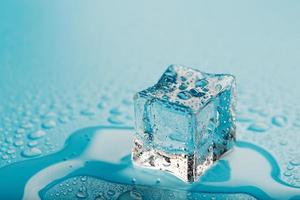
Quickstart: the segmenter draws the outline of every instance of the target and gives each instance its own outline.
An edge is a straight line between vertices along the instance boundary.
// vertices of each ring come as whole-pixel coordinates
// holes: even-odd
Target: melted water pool
[[[235,193],[246,194],[258,199],[296,199],[300,198],[299,194],[300,188],[289,184],[280,179],[280,170],[277,163],[271,155],[263,149],[255,145],[245,142],[237,142],[233,152],[224,156],[215,166],[202,176],[200,181],[192,184],[188,184],[184,183],[175,177],[167,173],[133,166],[130,158],[131,152],[133,133],[133,129],[129,127],[115,127],[111,126],[103,127],[100,126],[81,129],[70,136],[62,150],[54,154],[39,158],[21,162],[2,168],[0,172],[1,177],[0,184],[1,189],[0,196],[4,198],[22,199],[51,199],[51,197],[62,198],[87,198],[91,199],[92,195],[95,199],[101,192],[85,186],[86,179],[92,178],[91,183],[96,184],[111,183],[109,190],[114,194],[110,199],[131,199],[126,197],[128,191],[138,192],[139,197],[143,199],[152,198],[149,195],[149,190],[154,190],[159,192],[155,199],[161,199],[168,193],[179,194],[180,199],[191,199],[195,198],[200,194],[212,193],[219,194],[230,194]],[[67,189],[56,189],[57,185],[68,185]],[[123,187],[122,191],[115,191],[116,186]],[[73,183],[65,183],[71,179],[73,179]],[[79,184],[83,185],[77,189]],[[78,180],[82,182],[77,184]]]

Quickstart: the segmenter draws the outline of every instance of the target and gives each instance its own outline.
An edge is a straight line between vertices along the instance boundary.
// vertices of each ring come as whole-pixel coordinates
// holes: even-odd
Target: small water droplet
[[[293,170],[294,168],[294,166],[292,165],[287,165],[286,169],[287,167],[287,170]]]
[[[292,175],[292,173],[290,171],[286,171],[282,174],[287,177],[293,176]]]
[[[179,87],[180,90],[186,90],[188,86],[186,85],[188,84],[182,83]]]
[[[132,178],[131,182],[134,183],[136,183],[136,178]]]
[[[38,142],[35,140],[33,141],[28,142],[27,146],[32,147],[34,147],[38,145]]]
[[[263,132],[267,131],[269,127],[268,126],[267,124],[261,122],[257,122],[252,124],[248,127],[248,130],[256,132]]]
[[[25,133],[25,130],[22,128],[18,128],[16,131],[17,134],[21,134],[21,135]]]
[[[124,123],[118,118],[120,117],[114,116],[112,116],[107,119],[109,123],[110,122],[112,124],[117,124],[115,125],[122,124]]]
[[[195,86],[198,87],[205,87],[208,83],[208,81],[204,79],[199,79],[201,80],[197,80],[195,83]]]
[[[79,190],[76,194],[76,197],[82,199],[84,199],[88,197],[87,188],[85,186],[81,186]]]
[[[112,108],[110,111],[111,114],[116,115],[121,115],[122,113],[122,112],[119,107],[115,107],[117,108]]]
[[[82,178],[81,176],[81,181],[84,182],[87,180],[87,176],[83,176]]]
[[[21,155],[24,157],[28,157],[28,158],[32,157],[36,157],[42,154],[42,152],[39,148],[35,147],[29,149],[27,149],[23,151],[22,151]]]
[[[9,154],[13,154],[17,151],[13,148],[8,148],[10,149],[7,149],[6,153]]]
[[[143,199],[141,194],[138,191],[134,190],[130,190],[132,191],[127,191],[123,193],[120,195],[119,196],[117,199],[118,200],[141,200]]]
[[[295,158],[290,161],[290,164],[294,166],[300,166],[300,156],[299,158]]]
[[[88,108],[81,110],[80,114],[86,116],[90,116],[95,115],[95,111],[91,108]]]
[[[67,123],[69,120],[70,119],[66,116],[63,116],[59,117],[58,121],[63,124]]]
[[[21,127],[25,129],[29,129],[33,128],[33,125],[30,123],[28,122],[21,125]]]
[[[284,116],[273,116],[271,122],[272,120],[272,124],[278,126],[278,127],[282,127],[286,125],[287,121],[287,118]]]
[[[195,97],[201,97],[205,95],[205,93],[203,92],[198,91],[196,88],[192,88],[194,89],[189,90],[189,94],[190,94]]]
[[[10,158],[9,157],[7,154],[3,154],[5,155],[2,155],[1,159],[2,157],[2,160],[6,160]]]
[[[107,191],[107,195],[111,197],[113,197],[116,193],[114,190],[110,189]]]
[[[187,100],[191,98],[190,94],[188,92],[184,91],[180,92],[177,94],[177,97],[183,100]]]
[[[97,108],[101,110],[105,108],[106,107],[106,103],[102,102],[101,102],[97,104]]]
[[[43,128],[48,129],[54,128],[56,126],[56,122],[53,120],[48,120],[46,121],[42,124],[42,126]]]
[[[14,146],[18,147],[23,145],[25,143],[21,140],[17,140],[14,142]]]
[[[215,90],[218,92],[222,90],[222,85],[220,84],[216,84],[215,86]]]

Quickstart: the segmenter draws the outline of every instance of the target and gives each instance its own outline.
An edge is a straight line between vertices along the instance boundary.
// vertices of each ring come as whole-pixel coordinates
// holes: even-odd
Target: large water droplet
[[[39,148],[35,147],[29,149],[27,149],[23,151],[22,151],[21,155],[24,157],[28,157],[28,158],[32,157],[36,157],[42,154],[42,152]]]
[[[34,132],[29,135],[29,138],[34,140],[37,139],[44,137],[46,134],[46,132],[42,130],[38,130]]]

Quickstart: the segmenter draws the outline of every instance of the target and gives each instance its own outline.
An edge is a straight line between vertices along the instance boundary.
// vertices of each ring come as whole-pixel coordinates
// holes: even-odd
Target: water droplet
[[[293,176],[292,175],[292,173],[290,171],[286,171],[282,174],[287,177]]]
[[[9,158],[10,157],[6,154],[2,155],[1,159],[2,157],[2,160],[8,160]]]
[[[43,128],[48,129],[54,128],[56,126],[56,122],[53,120],[48,120],[46,121],[42,124],[42,126]]]
[[[63,116],[59,117],[58,121],[63,124],[67,123],[69,120],[70,119],[66,116]]]
[[[286,125],[287,121],[287,118],[284,116],[273,116],[272,119],[272,124],[278,126],[278,127],[282,127]]]
[[[132,191],[127,191],[121,194],[117,199],[118,200],[141,200],[143,199],[141,194],[135,190],[130,190]]]
[[[183,100],[186,100],[191,98],[190,94],[188,92],[184,91],[180,92],[177,94],[177,97]]]
[[[82,178],[81,176],[81,181],[84,182],[87,180],[87,176],[83,176]]]
[[[54,112],[49,112],[43,116],[45,117],[43,118],[54,118],[58,115]]]
[[[132,178],[132,182],[131,180],[132,183],[136,183],[136,178]]]
[[[5,140],[6,143],[8,144],[12,144],[13,142],[13,138],[11,137],[7,137]]]
[[[188,86],[184,83],[182,83],[179,87],[180,90],[184,90],[187,89]]]
[[[18,147],[23,145],[25,143],[21,140],[17,140],[14,142],[14,146]]]
[[[25,132],[25,130],[21,128],[18,128],[16,131],[17,134],[24,134]]]
[[[199,79],[201,80],[197,80],[195,83],[195,86],[198,87],[205,87],[208,83],[208,81],[204,79]]]
[[[101,110],[105,108],[106,107],[106,103],[102,102],[100,102],[99,104],[98,102],[97,108]]]
[[[198,90],[194,88],[189,91],[189,92],[192,96],[197,97],[201,97],[205,95],[205,93],[203,92],[198,91]]]
[[[28,158],[32,157],[36,157],[42,154],[42,152],[39,148],[35,147],[29,149],[27,149],[23,151],[22,151],[21,155],[24,157],[28,157]]]
[[[258,122],[251,124],[248,128],[248,130],[256,132],[263,132],[267,131],[268,127],[269,129],[268,125],[264,124],[266,123],[259,122]]]
[[[215,89],[217,92],[221,91],[222,87],[222,85],[221,84],[217,84],[215,85]]]
[[[120,118],[116,116],[112,116],[107,119],[108,121],[109,122],[113,124],[119,125],[117,124],[123,124],[123,122],[119,119]]]
[[[300,156],[299,158],[295,158],[290,161],[290,164],[294,166],[300,166]]]
[[[34,132],[29,135],[29,138],[34,140],[37,139],[44,137],[46,134],[46,132],[42,130],[38,130]]]
[[[287,165],[286,169],[289,170],[293,170],[294,168],[294,166],[292,165]]]
[[[116,193],[114,190],[110,189],[107,191],[107,195],[111,197],[113,197]]]
[[[253,120],[249,118],[241,116],[238,116],[237,118],[237,122],[245,123],[250,122],[254,121]]]
[[[82,199],[84,199],[88,197],[87,188],[85,186],[81,186],[79,190],[76,194],[76,197]]]
[[[80,114],[86,116],[90,116],[95,115],[95,113],[93,109],[91,108],[87,108],[82,110],[81,110]]]
[[[33,128],[33,125],[32,124],[28,122],[29,123],[25,123],[20,126],[25,129],[29,129]]]
[[[32,147],[34,147],[38,145],[38,142],[35,140],[33,141],[28,142],[27,146]]]
[[[13,154],[17,151],[13,148],[8,148],[10,149],[7,149],[6,153],[9,154]]]
[[[115,107],[117,108],[112,108],[110,111],[111,114],[116,115],[121,115],[122,113],[122,112],[119,107]]]

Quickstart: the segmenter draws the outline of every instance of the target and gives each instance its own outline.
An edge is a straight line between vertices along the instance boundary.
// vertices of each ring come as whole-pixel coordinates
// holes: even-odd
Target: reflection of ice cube
[[[132,157],[136,165],[169,171],[185,181],[190,182],[196,181],[201,174],[208,168],[222,155],[231,148],[235,139],[235,79],[232,75],[222,74],[210,74],[184,67],[171,65],[165,72],[156,85],[137,93],[134,98],[135,104],[136,132]]]

